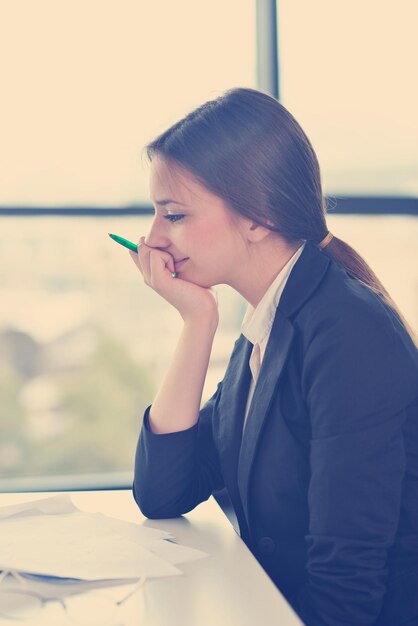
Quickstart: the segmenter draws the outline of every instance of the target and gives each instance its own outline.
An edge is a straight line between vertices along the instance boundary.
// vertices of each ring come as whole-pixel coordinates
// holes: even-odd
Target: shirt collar
[[[249,303],[241,326],[241,333],[253,344],[257,343],[261,344],[265,339],[269,335],[279,302],[288,278],[296,262],[304,249],[305,242],[298,249],[278,274],[269,287],[258,304],[255,308]]]

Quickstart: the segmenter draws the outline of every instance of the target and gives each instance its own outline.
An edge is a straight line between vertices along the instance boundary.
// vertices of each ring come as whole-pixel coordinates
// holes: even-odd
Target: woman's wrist
[[[199,314],[184,316],[183,320],[185,328],[196,329],[202,332],[206,332],[215,334],[219,323],[219,314],[216,308],[216,310],[208,312],[200,312]]]

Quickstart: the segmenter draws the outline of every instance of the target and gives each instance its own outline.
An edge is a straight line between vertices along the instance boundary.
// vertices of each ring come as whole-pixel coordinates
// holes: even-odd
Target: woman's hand
[[[153,248],[145,244],[145,238],[141,237],[138,243],[138,253],[130,252],[131,257],[143,275],[144,282],[177,309],[182,317],[186,321],[210,319],[217,325],[219,319],[216,296],[211,290],[173,276],[175,270],[173,257],[168,253],[157,248]]]

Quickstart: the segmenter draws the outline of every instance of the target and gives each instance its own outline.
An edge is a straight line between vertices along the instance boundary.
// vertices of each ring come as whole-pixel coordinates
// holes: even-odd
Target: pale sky
[[[314,145],[324,174],[325,182],[338,191],[350,190],[353,185],[359,190],[418,195],[418,83],[417,79],[418,45],[417,29],[418,19],[418,2],[414,0],[279,0],[279,33],[282,82],[281,95],[283,103],[295,116],[304,128]]]
[[[148,198],[147,172],[140,157],[144,144],[167,126],[202,102],[235,85],[255,86],[255,25],[253,0],[175,0],[150,1],[144,0],[0,0],[0,70],[1,74],[0,157],[0,204],[125,204]]]
[[[0,124],[0,205],[123,205],[148,200],[148,172],[140,154],[145,143],[195,106],[233,86],[255,86],[255,0],[159,0],[0,0],[0,74],[2,90]],[[355,189],[418,194],[418,93],[416,79],[418,3],[414,0],[385,1],[371,0],[279,0],[279,30],[283,104],[291,110],[311,138],[321,163],[325,185],[331,192]]]

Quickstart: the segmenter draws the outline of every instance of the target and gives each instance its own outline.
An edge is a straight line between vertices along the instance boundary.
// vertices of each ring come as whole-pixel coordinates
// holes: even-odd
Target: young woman
[[[157,211],[149,234],[140,239],[138,255],[131,253],[146,283],[178,310],[184,322],[176,353],[151,407],[146,410],[136,456],[134,495],[144,515],[153,518],[175,517],[187,512],[221,488],[227,489],[239,523],[241,536],[307,626],[393,626],[418,624],[418,351],[405,322],[376,276],[353,249],[328,231],[318,163],[308,139],[291,114],[272,97],[252,89],[233,89],[187,115],[147,146],[151,165],[151,199]],[[219,316],[212,286],[227,283],[248,301],[248,310],[223,379],[212,397],[201,410],[201,396]]]

